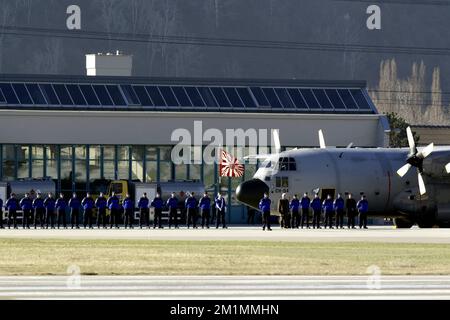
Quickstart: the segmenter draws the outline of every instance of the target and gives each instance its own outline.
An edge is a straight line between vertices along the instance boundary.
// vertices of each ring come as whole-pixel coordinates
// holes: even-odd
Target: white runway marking
[[[230,229],[187,229],[183,227],[179,229],[137,229],[96,229],[86,230],[82,229],[74,230],[70,229],[50,230],[52,229],[22,230],[4,229],[0,230],[0,238],[55,239],[124,239],[137,240],[141,239],[150,240],[249,240],[316,242],[333,242],[337,241],[348,242],[358,241],[412,243],[450,243],[450,229],[421,229],[417,228],[407,229],[395,229],[391,227],[372,227],[367,230],[355,229],[351,230],[345,229],[322,229],[318,230],[310,229],[299,229],[283,230],[275,226],[272,231],[263,231],[258,227],[242,227],[230,226]]]
[[[361,276],[293,276],[289,277],[283,276],[150,276],[81,276],[80,287],[70,287],[66,285],[68,277],[60,276],[36,277],[20,276],[18,277],[0,277],[0,299],[130,299],[211,300],[247,299],[251,300],[302,299],[312,300],[319,299],[348,300],[383,299],[450,299],[450,276],[381,276],[379,289],[370,289],[367,284],[367,277]]]

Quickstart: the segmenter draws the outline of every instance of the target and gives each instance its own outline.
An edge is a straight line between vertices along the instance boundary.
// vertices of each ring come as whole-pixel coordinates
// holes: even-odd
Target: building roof
[[[0,109],[25,109],[78,110],[174,111],[233,112],[305,113],[349,114],[374,114],[378,113],[366,90],[366,83],[362,81],[311,81],[291,79],[287,80],[273,79],[228,79],[206,78],[176,78],[110,77],[66,76],[52,75],[0,75]]]

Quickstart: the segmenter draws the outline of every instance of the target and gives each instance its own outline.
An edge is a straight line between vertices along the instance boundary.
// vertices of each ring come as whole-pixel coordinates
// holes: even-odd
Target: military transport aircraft
[[[252,179],[244,182],[236,188],[236,197],[240,202],[257,209],[259,201],[265,192],[269,192],[272,203],[272,212],[276,212],[276,204],[282,193],[287,193],[291,198],[293,194],[301,195],[305,192],[311,195],[317,192],[323,200],[328,195],[334,197],[340,192],[344,198],[349,192],[358,200],[360,195],[365,194],[369,202],[369,216],[391,217],[398,228],[409,228],[415,224],[422,228],[437,226],[450,228],[450,146],[437,147],[431,144],[423,148],[416,148],[412,131],[408,127],[407,132],[409,148],[355,148],[350,145],[346,148],[326,147],[322,130],[319,131],[320,148],[310,149],[297,149],[280,152],[279,132],[273,131],[276,153],[267,155],[257,155],[246,157],[262,159],[262,164]],[[417,170],[410,170],[413,166]]]

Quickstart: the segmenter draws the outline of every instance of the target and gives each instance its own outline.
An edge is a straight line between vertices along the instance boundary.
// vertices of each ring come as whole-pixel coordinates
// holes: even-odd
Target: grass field
[[[312,275],[365,275],[368,266],[375,265],[380,267],[382,274],[391,275],[450,275],[450,244],[408,244],[386,243],[319,243],[248,241],[159,241],[137,240],[52,240],[0,239],[0,275],[65,275],[69,265],[79,265],[82,274],[91,275]]]

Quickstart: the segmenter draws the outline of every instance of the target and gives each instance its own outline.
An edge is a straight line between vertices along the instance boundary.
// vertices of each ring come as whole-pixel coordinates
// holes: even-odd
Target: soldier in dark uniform
[[[28,193],[26,193],[24,197],[20,200],[20,204],[23,214],[23,218],[22,223],[23,229],[27,228],[30,229],[30,222],[32,219],[32,211],[33,207],[32,205],[33,201]]]
[[[78,198],[76,193],[73,193],[73,195],[68,204],[71,209],[71,228],[73,229],[75,226],[78,230],[79,228],[79,217],[80,201]]]
[[[52,194],[53,193],[49,193],[47,198],[44,201],[44,205],[46,209],[46,229],[48,229],[50,223],[51,230],[55,228],[55,204],[56,202]]]
[[[348,196],[348,199],[346,200],[346,204],[348,223],[348,228],[351,229],[349,228],[355,229],[355,218],[357,215],[357,209],[356,204],[357,206],[356,200],[353,198],[351,192]]]
[[[225,220],[226,204],[226,202],[224,198],[220,192],[219,192],[216,198],[215,198],[216,218],[216,229],[218,229],[220,224],[222,224],[222,226],[225,230],[227,228]]]
[[[18,229],[17,224],[17,211],[19,208],[19,202],[14,193],[12,193],[10,198],[7,201],[5,205],[8,211],[8,220],[7,225],[9,230],[10,228],[11,221],[12,219],[14,229]]]
[[[283,193],[281,199],[279,199],[278,204],[278,212],[279,212],[281,216],[281,220],[280,224],[282,228],[290,228],[290,218],[289,201],[286,197],[286,193]]]
[[[268,231],[271,231],[270,222],[271,202],[268,193],[264,193],[264,197],[260,200],[259,204],[259,208],[262,212],[263,220],[263,231],[267,228]]]
[[[59,229],[61,224],[62,224],[64,229],[68,228],[67,227],[66,220],[66,211],[67,203],[65,199],[64,198],[64,194],[62,193],[60,193],[60,197],[56,200],[55,206],[57,211],[57,228]]]
[[[95,203],[93,199],[90,194],[91,193],[87,193],[86,197],[83,199],[81,203],[83,207],[84,211],[84,228],[86,229],[89,225],[89,229],[93,229],[93,210],[95,206]]]
[[[175,195],[175,193],[172,193],[170,198],[167,200],[166,205],[168,207],[169,211],[169,230],[174,222],[174,224],[176,229],[178,229],[179,228],[178,223],[178,200]]]
[[[138,207],[140,211],[140,215],[139,224],[141,229],[146,225],[148,229],[149,227],[149,207],[150,203],[146,193],[144,192],[141,198],[139,199],[138,203]]]
[[[107,200],[102,191],[99,196],[96,200],[95,202],[95,206],[97,209],[97,225],[98,229],[100,229],[101,224],[105,230],[107,227],[108,222],[108,218],[106,212],[107,204]]]
[[[159,193],[157,193],[156,196],[151,203],[151,205],[154,209],[154,224],[153,228],[155,229],[158,224],[158,228],[161,229],[163,228],[162,223],[162,212],[164,204],[164,203]]]
[[[202,223],[202,228],[206,226],[209,230],[210,217],[211,205],[211,200],[206,190],[203,196],[200,200],[199,203],[199,207],[201,211]]]
[[[189,197],[186,198],[185,203],[186,210],[187,216],[187,228],[189,229],[191,222],[192,224],[194,229],[197,229],[196,223],[197,221],[197,208],[198,202],[195,196],[194,192],[192,192]]]
[[[38,193],[36,199],[34,199],[33,203],[33,207],[35,211],[34,223],[34,227],[36,230],[37,226],[37,222],[39,218],[41,229],[45,228],[44,227],[45,219],[45,210],[44,201],[40,193]]]

